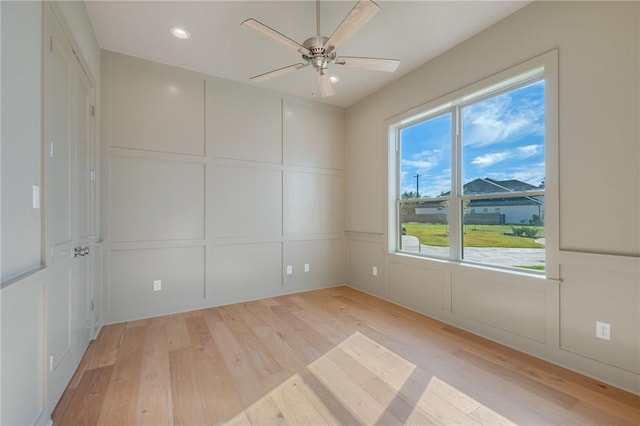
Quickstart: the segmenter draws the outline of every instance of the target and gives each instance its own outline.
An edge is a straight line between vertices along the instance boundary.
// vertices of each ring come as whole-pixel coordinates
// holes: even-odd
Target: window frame
[[[555,279],[559,277],[558,255],[559,251],[559,202],[558,179],[558,53],[556,49],[502,71],[387,120],[388,142],[388,167],[387,252],[394,255],[415,256],[429,260],[443,261],[458,264],[468,264],[488,269],[521,273]],[[475,195],[462,193],[462,161],[461,120],[458,115],[463,107],[512,91],[541,80],[545,80],[545,189],[540,191],[524,191],[506,194],[500,193]],[[445,201],[449,203],[450,232],[449,241],[449,256],[443,257],[400,251],[400,206],[409,200],[402,200],[400,187],[401,159],[400,133],[403,129],[447,113],[452,113],[452,137],[456,139],[452,146],[451,159],[452,173],[451,192],[449,196],[415,198],[410,202]],[[545,196],[545,273],[487,264],[480,264],[462,258],[463,239],[462,234],[462,200],[477,199],[502,198],[521,195],[526,192],[527,196]],[[460,208],[451,208],[458,203]]]

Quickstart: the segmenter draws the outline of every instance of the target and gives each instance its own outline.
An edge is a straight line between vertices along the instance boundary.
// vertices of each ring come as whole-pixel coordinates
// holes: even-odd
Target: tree
[[[405,191],[401,196],[402,199],[410,199],[419,198],[419,194],[418,194],[414,191]]]

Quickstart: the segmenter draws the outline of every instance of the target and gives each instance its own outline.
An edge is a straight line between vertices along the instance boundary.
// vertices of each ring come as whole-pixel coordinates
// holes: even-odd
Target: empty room
[[[401,425],[640,425],[640,1],[400,1],[384,0],[200,1],[0,1],[0,212],[0,424],[5,425]]]

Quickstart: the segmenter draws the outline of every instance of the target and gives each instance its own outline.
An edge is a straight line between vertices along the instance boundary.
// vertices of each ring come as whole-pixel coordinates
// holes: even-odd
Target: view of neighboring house
[[[465,207],[464,222],[468,224],[518,224],[523,225],[544,223],[544,196],[539,196],[526,197],[497,198],[470,200]],[[467,183],[463,186],[464,194],[492,194],[505,192],[537,190],[543,188],[543,186],[538,187],[518,180],[508,180],[500,181],[489,178],[479,178]],[[448,211],[448,206],[446,202],[428,201],[416,205],[413,215],[405,215],[404,220],[425,223],[447,223]],[[450,192],[445,192],[441,196],[448,196]]]

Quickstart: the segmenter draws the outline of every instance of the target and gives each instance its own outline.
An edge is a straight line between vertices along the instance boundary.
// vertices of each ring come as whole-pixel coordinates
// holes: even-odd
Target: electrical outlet
[[[306,263],[304,265],[304,272],[310,272],[310,264]]]
[[[293,274],[293,269],[291,265],[288,265],[286,268],[286,273],[289,277],[290,276]]]
[[[161,291],[162,287],[162,285],[161,280],[154,280],[153,283],[153,291]]]
[[[377,276],[378,274],[378,268],[375,266],[373,266],[372,269],[372,274],[373,276]]]
[[[596,337],[602,339],[610,341],[611,339],[611,325],[607,323],[599,321],[596,321]]]

